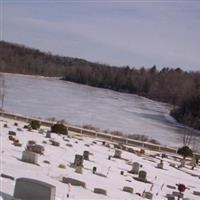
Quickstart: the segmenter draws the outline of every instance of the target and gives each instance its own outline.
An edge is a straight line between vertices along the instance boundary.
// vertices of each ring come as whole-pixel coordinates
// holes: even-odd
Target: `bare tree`
[[[193,131],[189,130],[189,128],[185,128],[183,136],[183,146],[190,146],[191,143],[193,138],[192,136],[192,132]]]
[[[0,97],[1,105],[0,110],[3,110],[4,106],[5,96],[5,80],[3,76],[1,74],[0,76]]]

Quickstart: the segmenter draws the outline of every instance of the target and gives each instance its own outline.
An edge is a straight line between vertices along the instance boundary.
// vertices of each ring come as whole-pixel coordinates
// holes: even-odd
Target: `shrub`
[[[51,132],[57,133],[65,135],[68,135],[68,132],[66,127],[64,127],[66,126],[61,123],[56,123],[58,124],[54,124],[51,128]]]
[[[64,164],[59,164],[59,166],[57,167],[64,169],[66,168]]]
[[[83,125],[82,128],[96,131],[100,131],[100,129],[89,124],[85,124],[87,125]]]
[[[188,146],[184,146],[180,148],[179,148],[177,152],[179,154],[182,156],[183,156],[184,160],[186,157],[192,157],[193,156],[193,152]]]
[[[10,131],[7,133],[11,136],[16,136],[16,132],[12,131]]]
[[[111,131],[110,134],[118,136],[124,136],[124,133],[123,133],[119,131]]]
[[[28,129],[29,125],[24,125],[23,129],[24,127],[24,129]]]
[[[30,123],[30,127],[35,130],[39,129],[40,127],[40,122],[37,120],[32,120]]]

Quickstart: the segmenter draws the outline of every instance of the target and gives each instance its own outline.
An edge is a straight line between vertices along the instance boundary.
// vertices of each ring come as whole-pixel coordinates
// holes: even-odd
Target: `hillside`
[[[68,57],[64,57],[56,55],[53,55],[49,52],[41,52],[40,50],[27,47],[23,45],[11,43],[3,41],[0,41],[0,72],[17,73],[34,75],[51,76],[64,76],[66,72],[66,67],[81,66],[81,67],[98,65],[100,64],[90,62],[82,59]]]
[[[171,69],[167,67],[159,70],[154,66],[149,69],[142,68],[140,69],[136,69],[128,66],[124,67],[117,67],[91,62],[81,59],[54,55],[20,45],[1,41],[0,44],[0,71],[4,72],[36,75],[49,76],[60,76],[65,80],[93,86],[97,87],[106,88],[122,92],[125,92],[137,94],[156,100],[172,104],[178,108],[182,109],[183,105],[189,98],[200,94],[200,72],[188,72],[184,71],[179,68],[175,69]],[[176,110],[172,111],[173,116],[180,122],[199,129],[200,120],[198,115],[196,116],[193,108],[188,106],[189,112],[184,113]],[[198,107],[200,102],[196,101]],[[190,122],[186,119],[190,117]]]
[[[184,167],[180,167],[181,157],[176,154],[161,152],[151,151],[119,144],[96,138],[85,137],[74,132],[69,132],[69,135],[65,136],[50,132],[49,128],[43,127],[39,130],[30,130],[26,129],[27,124],[14,120],[15,121],[1,117],[2,127],[2,131],[0,137],[3,142],[0,160],[2,164],[1,176],[0,178],[2,185],[0,192],[0,199],[7,200],[14,200],[13,196],[16,185],[16,181],[20,178],[32,179],[50,184],[55,187],[55,193],[53,199],[57,200],[76,199],[133,199],[137,200],[148,199],[150,195],[152,200],[168,200],[167,196],[177,196],[177,184],[183,183],[188,189],[184,192],[184,198],[189,199],[199,199],[199,193],[200,187],[199,183],[200,171],[200,166],[198,165],[192,170],[191,159],[188,159]],[[35,185],[34,190],[30,189],[24,190],[21,195],[29,193],[34,200],[39,198],[34,197],[39,189]],[[85,151],[90,153],[85,156],[81,166],[74,162],[76,155],[82,156]],[[43,147],[42,153],[31,150],[31,146]],[[30,155],[33,155],[36,159],[32,161],[23,156],[25,152]],[[106,195],[100,194],[94,188],[99,188],[105,191]],[[66,182],[67,178],[76,182],[79,186],[71,181],[70,184]],[[27,150],[27,144],[29,144],[29,150]],[[96,172],[93,168],[96,167]]]

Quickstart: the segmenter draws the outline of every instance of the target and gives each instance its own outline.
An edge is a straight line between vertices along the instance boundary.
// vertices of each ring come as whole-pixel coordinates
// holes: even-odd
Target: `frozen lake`
[[[182,143],[182,136],[183,128],[176,123],[169,115],[169,107],[164,104],[131,94],[120,93],[110,90],[97,88],[59,80],[52,78],[40,78],[31,76],[9,75],[4,75],[6,84],[5,110],[31,116],[46,118],[54,117],[59,120],[63,119],[68,123],[80,125],[89,124],[103,129],[118,130],[130,134],[143,134],[155,139],[166,145],[175,146],[179,143]]]

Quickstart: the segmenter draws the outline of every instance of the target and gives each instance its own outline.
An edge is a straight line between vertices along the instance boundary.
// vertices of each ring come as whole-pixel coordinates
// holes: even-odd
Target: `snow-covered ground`
[[[140,182],[132,178],[138,176],[127,172],[132,169],[132,162],[138,162],[143,166],[139,169],[147,171],[147,180],[153,183],[152,193],[154,194],[153,199],[157,199],[159,200],[166,199],[165,194],[172,194],[173,189],[169,189],[166,185],[176,186],[176,184],[183,183],[189,188],[185,193],[185,198],[196,200],[200,198],[200,197],[193,195],[193,191],[200,191],[200,179],[187,173],[187,172],[200,176],[200,168],[199,166],[193,170],[189,169],[192,167],[182,168],[182,171],[170,166],[169,162],[177,164],[177,162],[172,159],[166,158],[164,159],[164,170],[156,168],[157,165],[160,161],[161,157],[150,156],[149,154],[154,155],[158,153],[145,151],[145,155],[140,156],[136,154],[125,151],[122,151],[122,159],[112,158],[109,161],[108,156],[113,156],[115,151],[112,144],[108,147],[104,146],[98,138],[91,138],[78,136],[73,133],[70,133],[69,141],[64,141],[62,136],[56,134],[52,134],[52,138],[61,143],[59,148],[51,145],[48,138],[46,138],[44,134],[40,134],[36,131],[30,132],[24,129],[21,131],[17,131],[17,128],[22,128],[25,124],[18,121],[18,127],[14,126],[14,121],[9,119],[0,118],[1,128],[0,127],[1,154],[0,158],[1,168],[1,173],[7,174],[16,178],[23,177],[32,178],[46,182],[56,186],[56,200],[62,200],[67,199],[66,195],[68,192],[68,185],[61,182],[62,176],[73,178],[86,182],[86,188],[71,186],[70,195],[70,199],[145,199],[139,196],[135,193],[143,193],[143,191],[150,191],[152,184]],[[23,152],[29,140],[35,140],[39,144],[44,145],[45,149],[44,155],[39,156],[39,166],[20,161]],[[76,173],[74,168],[70,167],[70,163],[73,163],[75,154],[83,154],[83,150],[87,150],[93,155],[90,155],[90,161],[84,160],[83,174]],[[5,200],[9,200],[13,194],[14,191],[15,181],[0,177],[0,181],[1,185],[0,190],[0,196]],[[22,147],[15,147],[8,138],[8,131],[10,130],[16,131],[17,137],[22,144]],[[97,187],[107,190],[107,196],[96,194],[92,191]],[[132,194],[122,191],[124,186],[128,186],[134,188],[134,194]],[[92,169],[95,165],[97,168],[97,172],[107,176],[103,177],[92,173]],[[67,169],[62,169],[57,166],[60,164],[64,164]],[[6,123],[8,124],[8,128],[2,127]],[[46,159],[50,164],[43,163]],[[71,144],[72,147],[66,146],[66,144]],[[124,170],[124,175],[119,174]],[[45,144],[42,142],[44,141],[48,142]],[[92,143],[96,140],[96,144]]]
[[[25,76],[8,74],[4,76],[6,87],[5,103],[4,108],[7,111],[32,116],[46,118],[54,117],[59,120],[63,119],[70,124],[81,125],[90,124],[104,130],[104,129],[117,130],[129,134],[137,134],[146,135],[150,138],[156,139],[165,145],[177,147],[177,144],[182,145],[182,138],[184,127],[181,127],[169,114],[169,105],[150,100],[146,98],[131,94],[122,93],[106,89],[97,88],[65,81],[58,80],[54,78],[44,78],[32,76]],[[194,137],[194,141],[200,142],[200,132],[198,137]]]

